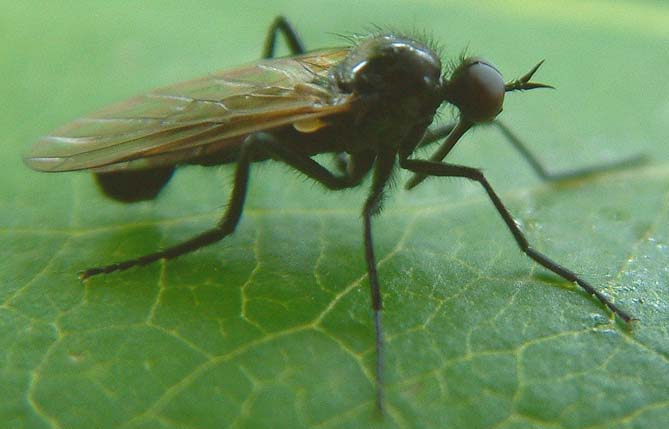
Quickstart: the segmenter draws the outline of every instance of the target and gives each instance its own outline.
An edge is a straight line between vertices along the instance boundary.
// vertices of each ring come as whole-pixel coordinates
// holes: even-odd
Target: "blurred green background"
[[[660,1],[363,1],[189,2],[152,1],[2,2],[0,21],[1,130],[0,184],[0,420],[2,428],[157,428],[245,427],[657,428],[669,421],[669,338],[668,327],[669,185],[669,5]],[[343,44],[337,33],[363,32],[373,24],[428,31],[452,59],[464,49],[491,60],[509,79],[523,74],[540,59],[547,59],[536,79],[556,86],[558,90],[509,95],[502,116],[553,172],[645,152],[652,159],[648,165],[554,185],[542,183],[493,129],[477,129],[454,150],[453,161],[482,167],[535,246],[586,277],[641,320],[630,329],[614,321],[603,308],[580,291],[540,269],[524,258],[478,186],[456,180],[429,181],[411,193],[397,189],[374,226],[386,307],[384,315],[387,337],[387,414],[382,421],[373,417],[373,338],[359,212],[366,188],[329,194],[280,165],[266,164],[254,169],[246,211],[235,237],[178,260],[78,283],[75,272],[89,266],[144,254],[212,226],[224,208],[231,182],[232,168],[182,168],[158,201],[128,206],[103,199],[86,173],[44,175],[25,168],[19,156],[37,137],[79,116],[142,91],[257,59],[270,21],[280,13],[290,18],[310,48]]]

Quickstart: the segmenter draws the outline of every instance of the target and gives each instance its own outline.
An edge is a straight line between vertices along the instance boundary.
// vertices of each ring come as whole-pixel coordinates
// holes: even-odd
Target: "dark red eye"
[[[475,123],[492,121],[502,110],[505,91],[505,85],[500,72],[491,64],[480,58],[468,58],[463,63],[453,74],[451,79],[447,86],[448,100],[459,108],[464,118]]]

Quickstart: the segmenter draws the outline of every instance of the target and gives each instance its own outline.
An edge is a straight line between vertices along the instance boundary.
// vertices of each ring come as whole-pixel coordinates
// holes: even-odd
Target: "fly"
[[[502,110],[505,93],[551,87],[531,80],[542,61],[520,78],[505,83],[500,72],[488,61],[476,57],[462,58],[455,68],[445,71],[438,55],[427,43],[393,32],[381,32],[356,40],[353,46],[308,52],[287,19],[279,17],[271,24],[261,61],[152,91],[75,121],[42,138],[23,159],[34,170],[51,172],[81,170],[92,170],[103,192],[116,200],[130,202],[153,199],[168,182],[177,166],[189,164],[202,165],[236,164],[233,188],[226,211],[218,225],[182,243],[136,258],[87,269],[80,273],[81,279],[149,264],[161,259],[171,259],[219,241],[234,232],[243,211],[251,164],[268,158],[283,162],[331,190],[339,190],[358,186],[369,173],[373,178],[362,210],[364,250],[371,294],[376,348],[376,403],[379,410],[383,408],[383,337],[381,317],[382,300],[372,236],[372,218],[380,212],[388,180],[398,168],[414,173],[405,186],[409,190],[429,176],[465,178],[481,185],[520,248],[531,259],[566,280],[577,284],[626,323],[635,319],[581,277],[533,248],[480,169],[442,161],[464,134],[478,124],[491,123],[497,126],[543,180],[580,176],[598,170],[626,166],[639,160],[635,158],[603,166],[555,175],[549,174],[519,139],[496,118]],[[453,105],[458,111],[457,119],[451,124],[428,128],[441,105]],[[274,58],[274,48],[277,36],[282,33],[293,56]],[[413,157],[415,149],[443,140],[428,160]],[[311,157],[324,153],[335,154],[337,168],[330,170]]]

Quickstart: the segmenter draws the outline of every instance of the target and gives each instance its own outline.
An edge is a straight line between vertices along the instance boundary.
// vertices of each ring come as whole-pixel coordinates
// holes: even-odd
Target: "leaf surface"
[[[3,388],[0,421],[10,428],[155,428],[248,427],[651,428],[669,420],[669,267],[669,82],[660,71],[669,69],[667,54],[669,8],[657,2],[576,2],[562,9],[543,2],[506,2],[504,7],[485,2],[367,2],[344,9],[328,2],[267,3],[250,1],[243,7],[216,2],[193,5],[177,2],[48,4],[5,2],[2,20],[3,96],[3,156],[0,162],[0,384]],[[63,123],[136,93],[251,60],[259,54],[266,25],[280,12],[295,21],[309,47],[341,44],[330,32],[360,30],[370,23],[428,30],[452,59],[464,48],[492,60],[509,79],[520,76],[541,58],[548,60],[536,77],[559,89],[509,95],[502,118],[553,172],[645,152],[652,161],[645,166],[552,185],[540,182],[493,128],[482,128],[469,135],[453,153],[452,161],[482,168],[535,247],[586,278],[639,320],[630,329],[616,322],[595,300],[524,258],[479,186],[458,180],[429,180],[410,193],[397,186],[373,226],[385,307],[387,414],[383,422],[374,417],[374,341],[359,214],[368,183],[355,190],[329,194],[279,164],[254,165],[247,206],[236,234],[223,242],[170,262],[78,282],[76,272],[90,266],[137,256],[186,238],[214,225],[226,205],[233,168],[182,168],[157,201],[128,206],[103,199],[87,174],[41,174],[28,170],[19,159],[29,144]]]

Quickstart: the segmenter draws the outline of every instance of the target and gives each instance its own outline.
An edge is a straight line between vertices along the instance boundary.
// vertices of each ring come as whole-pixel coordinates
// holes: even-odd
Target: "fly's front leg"
[[[427,176],[454,177],[463,177],[477,182],[481,184],[495,207],[509,229],[521,250],[529,257],[544,267],[570,282],[575,282],[589,294],[594,296],[620,318],[626,322],[634,320],[632,316],[620,309],[604,295],[598,291],[589,283],[570,270],[556,263],[546,256],[532,248],[517,224],[484,176],[482,172],[474,168],[464,166],[421,160],[410,160],[406,159],[401,162],[402,167],[415,173]]]
[[[474,124],[465,120],[461,119],[452,125],[447,125],[433,131],[431,135],[426,134],[418,145],[422,144],[426,140],[426,136],[433,141],[439,138],[440,133],[446,133],[446,138],[435,152],[430,156],[430,161],[435,162],[439,162],[445,158],[462,137]],[[405,189],[409,190],[421,183],[427,176],[427,175],[416,173],[405,183]],[[405,159],[410,154],[406,153],[402,158]]]
[[[297,55],[305,53],[306,51],[305,47],[296,31],[285,17],[279,16],[274,20],[269,29],[263,50],[262,57],[264,59],[273,58],[276,42],[277,34],[282,33],[292,55]]]
[[[416,147],[421,147],[429,145],[434,143],[438,140],[447,137],[456,126],[458,122],[449,123],[430,128],[426,131],[424,135]]]
[[[500,121],[496,119],[493,123],[527,162],[541,179],[547,181],[556,181],[587,176],[612,170],[631,167],[645,162],[645,157],[641,155],[637,155],[608,163],[604,163],[593,166],[554,173],[549,172],[533,154],[528,149],[522,141],[505,125]]]
[[[504,124],[500,120],[496,120],[491,123],[500,130],[504,136],[528,163],[535,172],[542,180],[551,182],[588,176],[612,170],[627,168],[642,164],[646,161],[646,157],[638,155],[611,162],[583,168],[554,173],[549,172],[538,159],[516,135]],[[442,138],[446,137],[457,127],[457,122],[454,122],[428,129],[418,145],[418,147],[426,146],[431,144]],[[414,175],[407,183],[406,188],[410,189],[417,185],[426,177]],[[441,161],[457,141],[455,141],[448,149],[442,152],[444,157],[438,156],[430,160],[435,161]]]
[[[265,133],[255,133],[246,138],[242,146],[237,163],[232,193],[229,200],[228,207],[222,219],[216,227],[206,231],[184,242],[160,251],[132,259],[99,267],[91,268],[79,273],[82,280],[98,274],[108,273],[125,270],[132,267],[146,265],[161,259],[171,259],[217,242],[234,232],[242,213],[248,185],[250,165],[257,154],[263,153],[286,163],[330,189],[340,189],[357,185],[365,174],[361,171],[358,176],[336,176],[315,161],[301,154],[295,153],[285,147],[272,136]]]

